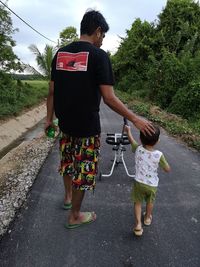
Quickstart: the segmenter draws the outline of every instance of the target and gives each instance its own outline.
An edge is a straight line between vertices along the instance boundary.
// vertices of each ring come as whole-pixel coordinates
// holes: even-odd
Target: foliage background
[[[112,56],[112,60],[116,81],[116,85],[118,89],[143,98],[154,103],[162,108],[191,120],[199,119],[200,114],[200,25],[200,7],[198,2],[190,0],[168,0],[166,7],[159,16],[157,21],[150,23],[136,19],[133,23],[131,29],[127,31],[126,37],[121,39],[121,44],[116,54]]]

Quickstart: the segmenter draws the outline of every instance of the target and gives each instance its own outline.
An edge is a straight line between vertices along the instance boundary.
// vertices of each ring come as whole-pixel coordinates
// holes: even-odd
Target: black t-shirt
[[[59,121],[59,126],[62,132],[78,137],[85,137],[97,135],[101,132],[99,113],[99,109],[101,98],[99,87],[99,85],[113,85],[114,83],[113,74],[111,64],[107,53],[88,42],[78,41],[79,42],[74,42],[58,50],[52,62],[52,67],[51,80],[54,81],[54,102],[55,114]]]

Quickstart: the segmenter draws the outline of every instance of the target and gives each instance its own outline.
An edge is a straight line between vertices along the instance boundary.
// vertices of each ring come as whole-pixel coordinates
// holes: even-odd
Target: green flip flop
[[[65,204],[64,202],[63,207],[63,209],[68,210],[72,208],[72,204],[71,203],[67,203]]]
[[[67,224],[64,226],[68,229],[74,229],[84,225],[89,224],[95,221],[97,219],[93,217],[93,212],[84,212],[84,219],[81,223],[77,224]]]

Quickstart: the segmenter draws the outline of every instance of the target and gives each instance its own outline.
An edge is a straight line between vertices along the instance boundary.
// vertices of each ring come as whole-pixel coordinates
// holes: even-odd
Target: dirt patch
[[[24,113],[17,117],[10,118],[9,120],[4,121],[0,121],[0,152],[23,134],[33,127],[34,126],[41,120],[46,116],[46,105],[47,104],[43,103],[38,106]]]

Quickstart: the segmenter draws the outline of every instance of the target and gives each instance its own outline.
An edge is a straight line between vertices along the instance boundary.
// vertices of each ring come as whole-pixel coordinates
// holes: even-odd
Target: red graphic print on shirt
[[[72,71],[87,71],[88,59],[89,52],[80,52],[76,53],[64,52],[58,52],[57,58],[56,67],[57,70]]]

